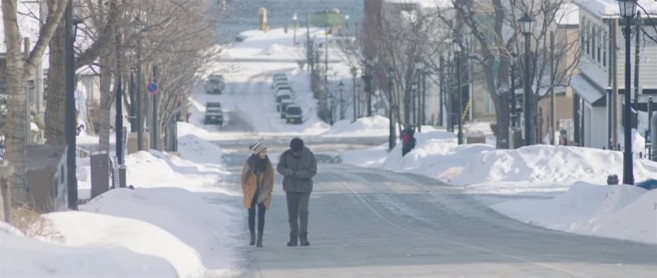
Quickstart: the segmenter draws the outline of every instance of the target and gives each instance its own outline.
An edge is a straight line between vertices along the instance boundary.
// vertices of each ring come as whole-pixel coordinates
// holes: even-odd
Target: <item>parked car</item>
[[[281,85],[276,87],[275,92],[280,92],[278,91],[286,90],[291,92],[294,90],[288,85]]]
[[[279,104],[284,99],[292,99],[292,94],[287,91],[282,91],[276,94],[276,103]]]
[[[205,83],[206,93],[211,94],[221,94],[225,88],[225,81],[223,75],[217,74],[213,74],[209,75]]]
[[[288,94],[287,95],[293,96],[293,92],[290,90],[284,89],[280,89],[282,90],[279,90],[274,93],[274,97],[277,98],[282,95]]]
[[[288,78],[284,75],[274,75],[272,78],[272,83],[274,83],[278,81],[283,81],[287,82],[288,80]]]
[[[286,86],[290,86],[288,81],[286,80],[278,80],[274,82],[273,81],[271,88],[275,91],[279,88],[277,87]]]
[[[302,109],[300,106],[296,105],[288,105],[285,111],[285,115],[286,123],[290,124],[291,123],[298,124],[302,124],[303,122]]]
[[[277,72],[272,75],[272,79],[281,78],[287,78],[287,77],[286,73],[281,72]]]
[[[206,103],[205,113],[204,124],[208,125],[213,124],[221,126],[223,125],[223,113],[220,102],[210,102]]]
[[[277,106],[277,112],[280,112],[280,116],[282,120],[283,119],[285,118],[285,112],[287,107],[294,104],[295,102],[291,99],[283,99]]]

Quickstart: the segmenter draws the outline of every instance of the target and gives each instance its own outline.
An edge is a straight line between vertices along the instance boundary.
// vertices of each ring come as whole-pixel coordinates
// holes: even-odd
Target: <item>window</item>
[[[591,55],[591,22],[586,22],[586,55],[592,56]]]
[[[584,52],[585,46],[585,19],[586,18],[582,17],[580,28],[581,42],[581,44],[580,44],[582,52]]]
[[[596,51],[595,53],[596,45],[596,38],[597,36],[596,29],[595,25],[593,25],[591,31],[591,44],[592,54],[591,54],[594,61],[600,57],[596,57]]]
[[[604,31],[603,36],[603,47],[602,52],[603,50],[602,59],[602,63],[603,67],[607,68],[607,55],[608,39],[608,35],[607,31]]]

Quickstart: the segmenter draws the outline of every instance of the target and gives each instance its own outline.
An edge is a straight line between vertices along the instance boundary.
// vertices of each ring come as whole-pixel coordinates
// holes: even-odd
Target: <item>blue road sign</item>
[[[151,82],[147,84],[146,89],[148,94],[157,94],[159,90],[159,89],[158,85],[154,82]]]

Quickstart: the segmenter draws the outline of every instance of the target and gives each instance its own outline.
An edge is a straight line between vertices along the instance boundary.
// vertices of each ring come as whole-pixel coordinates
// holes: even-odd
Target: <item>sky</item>
[[[189,122],[179,122],[179,152],[175,154],[155,151],[134,153],[126,157],[128,182],[136,189],[114,189],[81,204],[79,211],[59,211],[42,215],[26,229],[22,230],[0,221],[0,277],[138,276],[177,277],[232,276],[241,274],[244,259],[238,250],[245,242],[242,198],[238,183],[228,170],[222,156],[226,151],[208,140],[263,138],[285,135],[325,138],[351,136],[387,137],[388,119],[380,116],[352,121],[349,116],[331,126],[316,118],[314,111],[317,102],[311,95],[307,73],[295,63],[275,61],[299,55],[301,49],[292,45],[292,34],[275,28],[266,33],[256,31],[244,34],[245,42],[229,44],[226,54],[227,60],[246,57],[273,60],[268,63],[233,63],[212,65],[213,71],[225,74],[229,89],[221,95],[208,96],[200,89],[191,98],[191,117]],[[494,210],[529,224],[568,232],[657,244],[657,190],[649,191],[630,185],[606,185],[607,174],[622,174],[622,152],[577,147],[540,145],[511,150],[496,150],[489,123],[468,123],[464,128],[466,133],[487,136],[487,144],[457,145],[454,134],[439,128],[424,126],[418,135],[416,148],[402,158],[399,144],[389,153],[386,144],[366,149],[346,151],[342,154],[343,164],[421,174],[449,184],[477,197]],[[304,108],[305,122],[299,125],[286,125],[276,112],[270,82],[271,73],[283,71],[289,76],[297,102]],[[202,124],[204,104],[209,101],[221,101],[229,123],[234,116],[252,128],[248,131],[221,130]],[[80,198],[89,199],[90,171],[89,158],[78,158],[77,174]],[[657,179],[657,163],[637,158],[634,162],[636,180]],[[333,82],[351,78],[347,65],[334,65]],[[79,141],[93,142],[96,138],[85,134]],[[530,200],[513,196],[536,196]]]

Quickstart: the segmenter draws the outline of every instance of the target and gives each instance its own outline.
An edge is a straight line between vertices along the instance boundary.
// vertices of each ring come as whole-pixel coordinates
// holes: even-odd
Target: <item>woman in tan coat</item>
[[[241,184],[244,195],[243,204],[248,210],[248,222],[250,233],[250,246],[262,247],[262,241],[265,219],[265,212],[269,207],[271,202],[274,179],[274,174],[273,167],[267,155],[266,147],[260,143],[256,143],[250,147],[252,154],[248,159],[243,167],[241,174]],[[257,239],[257,244],[256,241],[255,224],[256,208],[257,207],[258,222]]]

